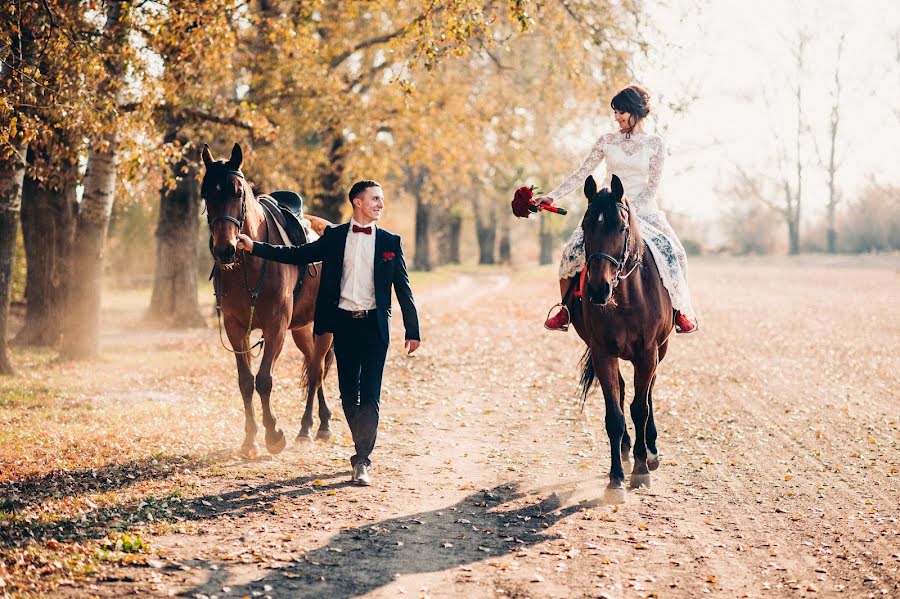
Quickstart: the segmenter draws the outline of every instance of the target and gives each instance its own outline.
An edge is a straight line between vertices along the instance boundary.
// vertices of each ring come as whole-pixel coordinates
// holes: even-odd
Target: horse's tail
[[[580,365],[582,372],[581,378],[582,394],[582,400],[581,411],[583,412],[587,397],[591,389],[596,382],[596,377],[591,357],[591,351],[589,347],[585,352],[581,360]]]

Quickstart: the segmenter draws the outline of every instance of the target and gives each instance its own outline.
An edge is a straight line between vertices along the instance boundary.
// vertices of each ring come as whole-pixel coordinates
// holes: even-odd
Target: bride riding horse
[[[654,421],[652,394],[658,365],[666,355],[669,337],[674,327],[672,304],[653,257],[641,238],[636,220],[619,178],[613,174],[609,189],[598,190],[594,177],[587,177],[583,190],[589,202],[582,224],[587,259],[581,293],[581,305],[572,308],[572,321],[579,335],[588,346],[583,359],[582,386],[585,399],[596,379],[600,382],[605,401],[605,424],[611,448],[611,466],[606,494],[609,501],[620,502],[625,500],[623,461],[627,461],[631,443],[625,424],[625,382],[619,367],[619,358],[634,364],[634,399],[629,407],[635,429],[634,462],[630,482],[632,488],[650,485],[650,471],[658,468],[657,433]]]
[[[240,146],[235,143],[229,160],[214,160],[208,146],[203,145],[202,156],[206,171],[202,180],[201,194],[206,203],[211,250],[215,259],[216,291],[226,333],[236,358],[239,387],[243,399],[245,416],[245,437],[241,447],[241,454],[249,459],[256,456],[255,436],[257,429],[252,401],[254,388],[260,395],[267,451],[274,454],[280,453],[287,444],[283,432],[276,428],[276,420],[269,405],[273,383],[272,372],[283,347],[286,334],[289,330],[295,343],[305,358],[306,406],[297,440],[309,440],[312,423],[313,396],[318,396],[320,424],[316,437],[325,441],[331,437],[329,424],[331,415],[321,385],[333,359],[331,334],[313,336],[313,318],[320,277],[309,275],[316,267],[298,266],[269,262],[236,250],[237,233],[241,232],[254,239],[276,244],[290,244],[275,219],[282,216],[266,210],[257,199],[241,171],[243,159]],[[251,370],[250,333],[252,329],[262,329],[264,342],[260,366],[255,378]],[[323,229],[329,222],[308,216],[316,229]],[[304,277],[298,294],[294,292],[300,277]]]

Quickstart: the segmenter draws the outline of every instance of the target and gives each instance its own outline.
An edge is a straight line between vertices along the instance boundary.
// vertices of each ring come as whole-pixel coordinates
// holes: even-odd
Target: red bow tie
[[[356,225],[352,225],[352,230],[354,233],[358,233],[371,234],[372,232],[372,226],[361,227]]]

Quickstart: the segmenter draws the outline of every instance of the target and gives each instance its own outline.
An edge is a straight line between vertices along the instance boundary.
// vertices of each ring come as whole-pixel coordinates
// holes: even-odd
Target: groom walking
[[[382,376],[390,338],[391,290],[392,284],[401,308],[406,335],[405,348],[410,354],[420,346],[419,324],[402,250],[400,237],[376,226],[384,206],[384,193],[379,183],[372,181],[355,182],[349,193],[353,214],[350,223],[328,227],[318,240],[304,246],[276,246],[254,240],[240,233],[236,249],[250,252],[255,256],[290,264],[322,263],[322,277],[315,310],[314,334],[333,333],[342,406],[357,451],[351,458],[353,483],[365,486],[371,484],[369,457],[374,448],[377,434]]]

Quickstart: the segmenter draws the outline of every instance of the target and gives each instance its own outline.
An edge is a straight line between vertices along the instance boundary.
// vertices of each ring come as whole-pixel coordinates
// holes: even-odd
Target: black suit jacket
[[[254,241],[253,256],[290,264],[304,264],[322,261],[321,279],[314,316],[314,333],[318,335],[335,331],[346,241],[350,225],[346,223],[327,228],[318,240],[302,246],[278,246]],[[420,340],[419,324],[404,257],[400,237],[376,226],[374,269],[377,325],[384,344],[390,342],[391,288],[393,284],[402,313],[405,330],[405,339]]]

